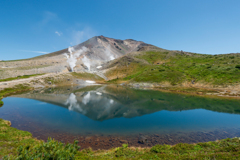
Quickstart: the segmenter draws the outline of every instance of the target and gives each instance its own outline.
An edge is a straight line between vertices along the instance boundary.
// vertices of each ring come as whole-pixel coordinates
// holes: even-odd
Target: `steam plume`
[[[90,59],[88,59],[85,55],[82,59],[82,61],[84,64],[85,65],[88,67],[89,71],[91,70],[90,66],[91,68],[91,63]]]
[[[71,69],[71,71],[74,71],[74,67],[76,66],[77,59],[80,55],[88,50],[86,47],[82,47],[81,49],[76,51],[76,53],[75,50],[73,47],[69,47],[68,50],[69,51],[69,55],[66,53],[63,54],[65,55],[67,59],[67,63],[68,63]],[[75,52],[75,53],[73,55],[73,52]]]

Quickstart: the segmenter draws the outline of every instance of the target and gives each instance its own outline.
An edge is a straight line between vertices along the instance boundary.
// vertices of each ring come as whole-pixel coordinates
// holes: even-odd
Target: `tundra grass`
[[[215,85],[220,85],[222,86],[238,84],[240,83],[240,54],[233,54],[211,55],[197,54],[191,53],[185,54],[178,52],[171,51],[165,52],[150,51],[148,52],[143,52],[138,55],[134,56],[139,59],[145,60],[149,64],[138,63],[134,62],[130,62],[129,66],[133,68],[130,72],[123,69],[127,65],[120,65],[113,69],[109,71],[108,75],[116,74],[123,75],[120,80],[125,80],[139,82],[168,82],[173,85],[180,84],[184,82],[198,82],[210,84]],[[123,58],[119,60],[120,62]]]
[[[0,82],[5,82],[14,80],[19,79],[24,79],[36,76],[42,75],[44,74],[34,74],[32,75],[26,75],[14,77],[5,79],[0,79]]]
[[[94,151],[90,149],[79,150],[78,142],[76,141],[72,144],[64,144],[49,138],[47,142],[40,141],[32,137],[31,133],[23,131],[10,127],[11,122],[0,119],[0,158],[6,159],[36,159],[40,160],[47,159],[85,159],[91,160],[100,159],[104,160],[109,159],[175,159],[216,159],[240,159],[240,138],[231,138],[211,142],[192,144],[180,143],[176,145],[157,145],[150,148],[142,148],[128,147],[128,144],[123,144],[122,147],[119,147],[108,150],[98,150]]]

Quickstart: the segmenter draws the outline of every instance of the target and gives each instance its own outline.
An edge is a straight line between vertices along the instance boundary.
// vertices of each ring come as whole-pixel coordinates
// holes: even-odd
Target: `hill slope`
[[[198,54],[186,52],[179,51],[159,50],[153,51],[144,51],[132,53],[126,55],[111,62],[104,66],[104,70],[107,77],[113,81],[148,82],[165,83],[169,83],[172,85],[182,85],[185,83],[194,84],[198,83],[216,85],[228,85],[239,84],[240,80],[240,54],[228,54],[214,55]]]

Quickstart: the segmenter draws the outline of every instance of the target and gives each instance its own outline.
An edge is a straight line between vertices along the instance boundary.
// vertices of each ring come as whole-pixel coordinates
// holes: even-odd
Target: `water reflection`
[[[65,88],[53,88],[45,90],[32,91],[32,92],[25,94],[17,95],[17,97],[29,98],[32,99],[39,100],[43,102],[51,103],[68,109],[72,111],[78,112],[94,120],[103,121],[108,119],[124,117],[126,118],[130,118],[152,113],[163,110],[173,111],[177,111],[197,109],[203,109],[221,112],[239,114],[240,112],[239,105],[240,107],[240,100],[215,99],[182,95],[149,90],[140,90],[132,89],[120,86],[89,86],[91,87]]]
[[[82,147],[93,147],[102,149],[107,146],[121,146],[122,142],[115,140],[124,138],[129,144],[135,146],[144,145],[147,147],[158,144],[175,144],[180,142],[189,143],[193,143],[213,140],[230,137],[235,137],[240,135],[240,106],[240,100],[232,100],[181,95],[150,90],[139,90],[113,85],[109,86],[93,86],[85,87],[81,86],[75,87],[50,88],[41,90],[37,90],[27,93],[10,97],[4,98],[4,107],[0,107],[0,117],[11,121],[13,127],[23,130],[30,131],[36,137],[46,140],[49,136],[59,140],[72,141],[77,137]],[[143,135],[148,138],[151,144],[139,144],[137,139]],[[89,136],[93,137],[89,141]],[[100,144],[99,141],[106,142]],[[89,143],[90,141],[95,143]]]

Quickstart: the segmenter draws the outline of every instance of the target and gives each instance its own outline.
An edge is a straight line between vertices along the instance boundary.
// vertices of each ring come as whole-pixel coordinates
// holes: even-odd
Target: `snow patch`
[[[98,66],[95,68],[99,69],[103,67],[102,66]]]
[[[93,84],[97,83],[94,81],[88,80],[84,81],[87,83]]]

